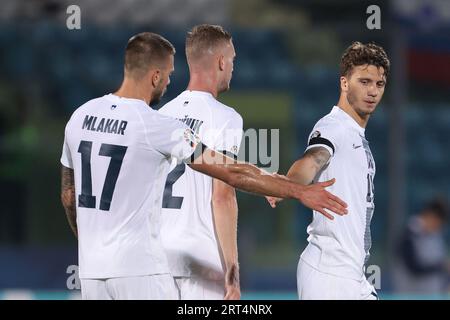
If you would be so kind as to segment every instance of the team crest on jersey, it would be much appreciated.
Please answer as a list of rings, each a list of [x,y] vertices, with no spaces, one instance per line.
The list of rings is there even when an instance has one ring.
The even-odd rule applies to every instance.
[[[186,142],[190,144],[191,147],[195,147],[197,144],[199,140],[199,139],[194,133],[191,129],[190,130],[189,128],[184,131],[184,138]]]

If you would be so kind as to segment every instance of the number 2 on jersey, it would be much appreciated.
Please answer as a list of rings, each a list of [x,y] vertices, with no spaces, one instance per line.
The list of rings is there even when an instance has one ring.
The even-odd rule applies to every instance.
[[[173,188],[173,184],[184,174],[185,170],[185,164],[183,163],[175,166],[175,168],[168,174],[164,190],[163,201],[162,207],[172,209],[181,209],[184,197],[172,196]]]
[[[111,159],[107,172],[100,200],[100,210],[109,211],[115,187],[117,180],[127,148],[126,146],[122,146],[109,144],[102,144],[99,153],[100,156],[104,156],[111,157]],[[78,197],[79,207],[90,208],[96,208],[96,197],[92,195],[92,184],[91,163],[92,141],[81,141],[78,150],[81,155],[82,171],[81,193]]]

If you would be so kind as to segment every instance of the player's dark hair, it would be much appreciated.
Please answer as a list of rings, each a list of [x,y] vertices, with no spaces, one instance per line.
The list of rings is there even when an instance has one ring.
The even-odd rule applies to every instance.
[[[425,205],[424,211],[428,212],[435,215],[441,219],[443,221],[448,221],[449,217],[449,208],[447,203],[444,199],[440,198],[436,198]]]
[[[163,62],[167,61],[168,57],[175,54],[175,48],[167,39],[157,34],[149,32],[144,32],[135,35],[129,39],[125,52],[125,72],[129,75],[137,79],[142,78],[148,71],[150,67],[161,67]]]
[[[384,70],[384,74],[387,79],[389,73],[390,67],[390,62],[386,53],[383,48],[373,43],[365,44],[360,43],[362,42],[353,42],[344,52],[342,58],[341,57],[340,70],[341,76],[345,76],[347,77],[351,76],[352,71],[355,66],[368,65],[373,65],[378,68],[382,67]]]
[[[203,25],[198,25],[192,28],[192,30],[188,32],[186,40],[186,54],[188,61],[192,61],[197,59],[204,55],[207,50],[211,48],[215,48],[216,46],[227,42],[232,39],[231,34],[226,31],[220,26],[216,25],[202,24]]]

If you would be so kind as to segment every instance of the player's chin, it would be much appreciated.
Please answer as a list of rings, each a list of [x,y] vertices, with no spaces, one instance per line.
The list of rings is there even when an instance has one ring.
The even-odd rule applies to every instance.
[[[363,107],[361,108],[364,114],[369,114],[369,115],[373,113],[376,109],[377,105],[377,103],[370,103],[364,102],[363,105]]]

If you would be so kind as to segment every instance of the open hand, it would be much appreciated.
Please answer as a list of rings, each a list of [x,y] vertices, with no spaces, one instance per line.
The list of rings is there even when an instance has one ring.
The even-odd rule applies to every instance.
[[[334,217],[326,211],[326,209],[331,211],[341,216],[347,214],[347,204],[339,198],[324,189],[336,183],[334,178],[324,182],[317,183],[302,187],[304,188],[300,193],[298,200],[304,204],[305,206],[322,214],[329,219],[333,221]]]

